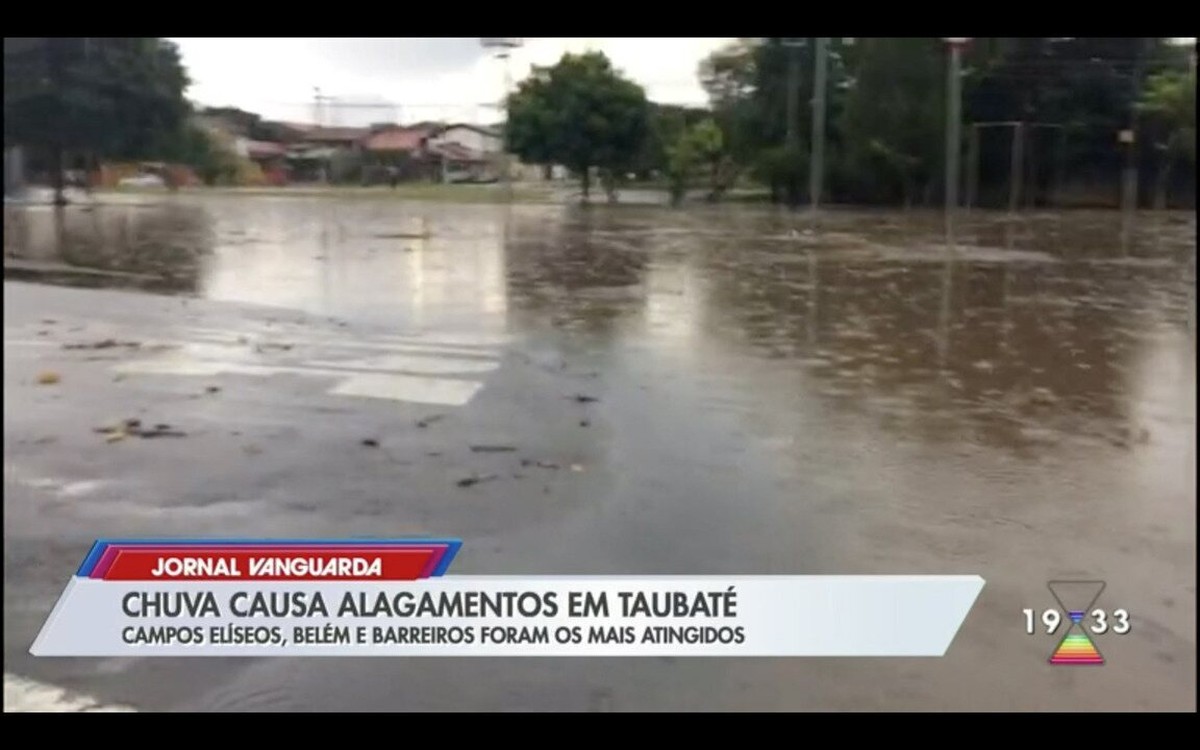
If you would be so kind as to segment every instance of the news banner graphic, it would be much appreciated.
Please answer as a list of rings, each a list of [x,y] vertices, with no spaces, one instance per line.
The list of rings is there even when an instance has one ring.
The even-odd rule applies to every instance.
[[[1064,621],[1064,612],[1069,623],[1048,661],[1051,665],[1088,666],[1099,666],[1106,663],[1095,642],[1095,637],[1107,634],[1124,635],[1131,631],[1130,615],[1126,609],[1116,609],[1109,612],[1102,608],[1094,608],[1106,586],[1105,581],[1091,581],[1049,581],[1047,586],[1061,610],[1052,608],[1042,611],[1040,619],[1047,634],[1053,635]],[[1035,609],[1023,609],[1027,634],[1036,634]]]
[[[463,543],[457,539],[325,540],[98,540],[70,581],[29,651],[37,656],[943,656],[985,583],[979,576],[465,576],[445,575]]]

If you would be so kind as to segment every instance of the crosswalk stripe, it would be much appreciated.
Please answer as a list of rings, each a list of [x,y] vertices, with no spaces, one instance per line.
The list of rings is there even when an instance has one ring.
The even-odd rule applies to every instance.
[[[134,708],[128,706],[115,704],[103,704],[92,697],[68,691],[57,687],[8,673],[4,673],[4,712],[136,712]]]

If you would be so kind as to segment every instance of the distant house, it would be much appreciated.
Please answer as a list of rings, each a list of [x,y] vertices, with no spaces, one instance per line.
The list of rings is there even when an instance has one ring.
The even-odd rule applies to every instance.
[[[458,123],[444,126],[430,142],[434,145],[445,143],[454,143],[482,155],[489,156],[500,154],[503,149],[503,138],[499,131],[488,127],[470,124]]]
[[[357,179],[360,143],[370,132],[368,128],[345,127],[332,127],[279,122],[276,126],[286,140],[286,159],[293,181],[341,182],[350,179]]]
[[[283,144],[271,142],[251,140],[246,138],[238,138],[235,142],[235,150],[238,155],[248,159],[256,164],[261,170],[268,184],[275,185],[285,185],[289,180],[289,170],[287,161],[288,147]]]
[[[362,181],[366,184],[377,184],[390,181],[411,180],[435,180],[439,177],[438,164],[431,157],[427,145],[430,139],[437,131],[437,125],[402,126],[389,124],[376,126],[360,143],[364,164]]]

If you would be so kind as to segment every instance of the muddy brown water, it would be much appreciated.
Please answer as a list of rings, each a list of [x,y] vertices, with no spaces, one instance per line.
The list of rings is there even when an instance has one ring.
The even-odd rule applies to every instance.
[[[672,472],[688,472],[686,440],[707,441],[704,433],[678,434],[667,421],[680,415],[721,425],[730,446],[753,445],[772,492],[755,502],[726,498],[767,533],[750,572],[980,573],[988,585],[946,659],[934,664],[896,659],[879,679],[877,662],[746,662],[721,700],[694,686],[651,705],[720,707],[1183,708],[1195,706],[1195,215],[1143,212],[1127,232],[1115,212],[964,213],[948,250],[938,213],[834,210],[819,219],[756,207],[701,208],[450,205],[331,199],[188,197],[74,209],[5,209],[5,277],[84,286],[110,286],[274,306],[405,330],[440,328],[508,333],[622,382],[662,388],[671,403],[643,417],[660,440],[680,441],[681,463],[655,479],[669,497]],[[1107,639],[1104,680],[1044,665],[1053,642],[1023,633],[1021,609],[1051,605],[1045,581],[1064,577],[1104,578],[1111,606],[1132,611],[1136,629],[1124,640]],[[720,572],[722,568],[680,539],[675,553],[661,552],[674,570],[621,570],[597,542],[578,567],[601,572]],[[662,532],[688,527],[689,506],[673,501],[641,518],[615,522]],[[778,689],[791,682],[822,687],[802,700]],[[613,450],[614,460],[637,462],[637,450]],[[788,540],[815,537],[822,543],[806,547]]]

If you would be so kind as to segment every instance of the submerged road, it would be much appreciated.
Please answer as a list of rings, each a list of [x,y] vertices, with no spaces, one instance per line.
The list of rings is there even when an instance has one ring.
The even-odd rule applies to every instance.
[[[158,204],[99,206],[54,226],[50,213],[5,211],[5,667],[7,704],[154,710],[756,709],[1027,710],[1192,709],[1195,705],[1195,217],[1157,216],[1124,248],[1105,213],[977,220],[951,254],[940,245],[935,215],[835,214],[813,233],[787,215],[747,209],[688,211],[425,205],[321,199],[183,197]],[[343,536],[456,535],[466,542],[452,572],[506,574],[858,573],[981,574],[988,584],[944,659],[904,659],[33,659],[26,650],[88,546],[96,536]],[[1133,613],[1132,633],[1104,643],[1104,675],[1046,665],[1053,640],[1024,634],[1022,609],[1052,606],[1047,579],[1103,578],[1106,600]],[[97,431],[132,419],[183,435],[113,440]],[[471,445],[512,446],[512,452],[472,452]]]

